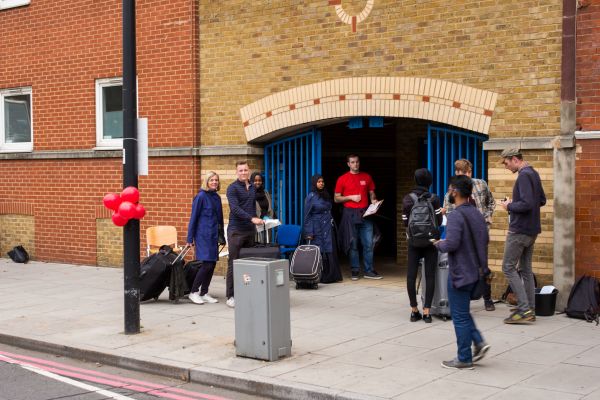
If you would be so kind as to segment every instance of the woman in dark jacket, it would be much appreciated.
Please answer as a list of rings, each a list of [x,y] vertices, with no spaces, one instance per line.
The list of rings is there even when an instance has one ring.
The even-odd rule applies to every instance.
[[[265,190],[265,184],[263,176],[258,172],[254,172],[250,178],[250,183],[254,185],[256,192],[256,215],[260,218],[268,217],[269,218],[274,218],[274,213],[272,207],[271,197],[269,193]]]
[[[188,299],[197,304],[210,303],[215,303],[219,301],[208,294],[208,290],[218,258],[218,244],[225,244],[223,225],[222,203],[218,192],[220,188],[219,177],[214,171],[208,171],[206,179],[206,187],[201,189],[194,199],[188,228],[187,245],[195,245],[195,256],[196,260],[202,261],[202,266],[197,273]]]
[[[408,246],[407,290],[411,308],[410,321],[415,322],[422,319],[427,323],[431,323],[432,319],[430,311],[435,288],[435,283],[436,271],[438,263],[438,250],[431,244],[424,247],[413,246],[409,238]],[[426,168],[416,169],[414,176],[416,187],[408,194],[403,199],[403,213],[402,217],[405,226],[408,227],[409,223],[409,218],[414,202],[413,195],[417,198],[423,196],[429,199],[434,210],[436,220],[438,228],[442,223],[443,219],[442,210],[440,199],[436,195],[429,192],[429,187],[433,181],[431,173]],[[416,281],[420,258],[424,258],[425,272],[425,298],[423,306],[423,315],[419,312],[416,295]]]
[[[306,240],[310,240],[312,244],[319,246],[322,255],[323,263],[323,269],[321,277],[321,283],[331,283],[341,281],[342,277],[337,256],[337,245],[335,239],[336,236],[334,230],[333,219],[331,214],[332,202],[330,195],[325,189],[324,179],[321,175],[317,174],[311,178],[311,191],[306,198],[304,208],[304,221],[303,234]]]

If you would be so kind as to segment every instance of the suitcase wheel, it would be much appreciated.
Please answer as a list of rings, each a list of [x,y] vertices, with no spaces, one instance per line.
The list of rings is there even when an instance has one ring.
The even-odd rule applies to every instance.
[[[157,296],[153,298],[155,302],[159,300],[157,299],[160,297]]]
[[[318,289],[318,283],[314,283],[312,286],[312,289],[316,289],[314,290]]]
[[[296,282],[296,290],[300,289],[300,286],[298,282]]]

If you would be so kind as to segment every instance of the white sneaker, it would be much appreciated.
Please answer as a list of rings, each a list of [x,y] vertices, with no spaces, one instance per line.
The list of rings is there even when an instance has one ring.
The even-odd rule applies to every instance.
[[[218,300],[214,298],[207,293],[206,295],[200,296],[203,301],[207,303],[213,303],[211,304],[218,303]]]
[[[228,307],[233,308],[235,307],[235,302],[234,297],[230,297],[232,298],[227,299],[226,304]]]
[[[199,292],[193,292],[195,293],[190,293],[188,297],[191,301],[197,304],[204,304],[204,300],[202,298],[199,294]]]

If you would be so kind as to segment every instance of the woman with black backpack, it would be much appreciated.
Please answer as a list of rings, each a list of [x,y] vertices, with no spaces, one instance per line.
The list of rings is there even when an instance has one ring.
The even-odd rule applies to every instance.
[[[416,185],[403,199],[403,213],[402,217],[404,224],[407,228],[408,252],[407,289],[411,308],[410,321],[415,322],[422,319],[427,323],[432,323],[430,312],[431,305],[435,288],[435,278],[438,259],[438,251],[429,240],[434,239],[439,239],[439,232],[438,228],[442,223],[443,219],[441,203],[437,195],[428,192],[433,180],[431,172],[424,167],[415,171],[414,177]],[[425,270],[425,300],[423,306],[423,315],[419,311],[416,296],[416,281],[420,258],[424,258]]]

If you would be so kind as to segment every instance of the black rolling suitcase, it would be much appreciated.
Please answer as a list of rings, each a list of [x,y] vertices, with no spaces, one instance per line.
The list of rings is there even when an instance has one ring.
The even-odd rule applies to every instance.
[[[179,256],[170,246],[165,245],[160,248],[158,252],[144,259],[141,265],[140,272],[140,300],[145,301],[151,299],[157,300],[166,287],[171,284],[171,273],[173,268],[178,267],[183,268],[183,258],[189,249],[185,247]],[[173,291],[175,288],[170,287],[170,291]]]
[[[303,288],[310,288],[317,289],[322,272],[323,264],[320,248],[315,245],[307,244],[309,245],[301,245],[297,247],[292,256],[290,264],[290,273],[293,279],[296,283],[296,289]]]
[[[255,257],[264,258],[277,259],[281,258],[281,255],[278,243],[267,243],[266,238],[266,233],[264,230],[262,233],[263,238],[262,243],[257,243],[252,247],[241,248],[239,254],[239,258],[244,258]]]

